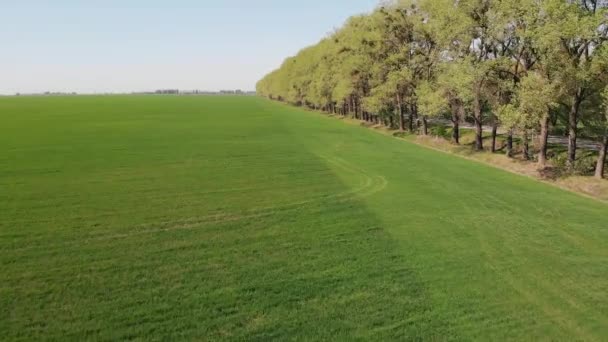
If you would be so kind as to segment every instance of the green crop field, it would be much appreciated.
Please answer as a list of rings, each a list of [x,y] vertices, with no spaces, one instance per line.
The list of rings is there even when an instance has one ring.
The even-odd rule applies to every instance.
[[[101,96],[97,97],[17,97],[0,99],[0,340],[121,340],[126,339],[277,340],[391,340],[608,340],[608,205],[531,180],[375,133],[368,129],[254,97]]]

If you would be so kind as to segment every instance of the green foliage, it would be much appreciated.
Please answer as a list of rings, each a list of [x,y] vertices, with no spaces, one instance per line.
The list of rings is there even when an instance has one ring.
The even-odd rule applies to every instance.
[[[435,85],[428,82],[424,82],[419,85],[417,89],[418,103],[419,109],[421,114],[431,117],[435,117],[440,116],[449,110],[449,104],[443,92]]]
[[[497,114],[503,126],[508,129],[519,128],[527,126],[521,123],[522,119],[522,114],[514,104],[510,103],[499,107]]]
[[[430,135],[435,136],[442,137],[446,137],[448,136],[448,132],[446,127],[442,125],[435,125],[437,126],[432,126],[429,130]]]
[[[536,129],[543,118],[549,115],[549,111],[553,108],[557,106],[557,96],[556,86],[540,74],[533,72],[523,78],[512,103],[501,106],[498,112],[498,116],[504,126],[509,129],[516,129],[521,131],[532,130]]]
[[[473,68],[471,64],[464,61],[460,61],[458,62],[446,62],[441,65],[441,67],[437,82],[438,86],[444,94],[444,98],[450,99],[457,98],[466,103],[470,102],[473,98],[473,86],[475,79],[473,72]]]

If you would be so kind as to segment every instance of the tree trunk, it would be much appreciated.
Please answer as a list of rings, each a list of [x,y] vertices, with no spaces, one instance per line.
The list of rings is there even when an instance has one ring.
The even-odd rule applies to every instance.
[[[399,128],[401,132],[405,131],[405,125],[403,111],[403,107],[402,103],[401,98],[398,94],[397,96],[398,111],[399,119]]]
[[[413,133],[414,131],[414,116],[412,112],[410,111],[409,110],[408,117],[408,128],[409,132]]]
[[[414,133],[414,124],[416,112],[414,103],[410,106],[409,115],[409,131],[412,133]]]
[[[539,138],[539,152],[538,161],[539,167],[544,168],[547,162],[547,150],[549,131],[550,118],[549,113],[546,113],[544,117],[542,118],[541,123],[541,130]]]
[[[602,143],[600,147],[599,156],[597,165],[595,175],[596,178],[600,179],[604,178],[604,170],[606,162],[606,157],[608,149],[608,131],[604,136]]]
[[[422,118],[422,134],[425,136],[429,135],[428,134],[428,128],[427,119],[426,115],[423,115]]]
[[[483,131],[482,120],[481,105],[480,100],[476,97],[473,102],[474,117],[475,125],[475,148],[478,152],[483,150]]]
[[[460,118],[460,105],[457,101],[452,104],[452,118],[451,120],[453,124],[452,139],[452,141],[456,144],[460,144],[459,124]]]
[[[492,129],[492,141],[491,152],[494,153],[496,152],[497,135],[498,125],[496,121],[496,119],[493,120]]]
[[[455,144],[460,144],[459,138],[460,140],[459,129],[459,121],[457,120],[452,120],[453,122],[453,126],[452,139]]]
[[[568,164],[571,169],[573,167],[576,159],[577,145],[577,134],[578,118],[578,114],[581,102],[581,89],[579,88],[572,104],[569,114],[569,120],[568,159]]]
[[[513,130],[509,131],[507,139],[506,154],[508,157],[512,157],[513,155]]]
[[[524,132],[522,136],[523,144],[523,156],[525,160],[530,160],[529,145],[529,144],[528,131]]]

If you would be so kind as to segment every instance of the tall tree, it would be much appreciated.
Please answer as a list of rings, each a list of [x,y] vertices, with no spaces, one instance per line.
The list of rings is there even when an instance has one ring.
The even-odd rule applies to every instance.
[[[464,62],[446,62],[442,64],[437,80],[438,91],[441,92],[448,102],[450,108],[452,125],[452,141],[457,144],[460,144],[460,122],[464,117],[467,105],[470,104],[473,96],[472,90],[475,79],[471,64]]]
[[[539,165],[543,167],[546,165],[547,157],[547,145],[549,113],[552,108],[556,106],[555,97],[555,85],[551,84],[549,80],[541,74],[536,72],[531,72],[522,79],[521,83],[516,92],[514,97],[514,101],[502,107],[499,112],[499,116],[501,121],[505,127],[512,130],[516,130],[522,133],[523,147],[523,155],[525,159],[530,159],[530,152],[528,146],[528,142],[530,134],[537,133],[540,129],[539,142]]]
[[[595,115],[589,124],[589,125],[593,130],[599,141],[598,157],[595,174],[596,178],[600,179],[604,178],[606,161],[608,149],[608,86],[602,93],[600,98],[601,102]]]
[[[556,86],[551,83],[549,79],[540,73],[536,72],[532,72],[522,79],[521,87],[518,90],[518,114],[522,117],[521,122],[525,123],[523,128],[529,130],[540,130],[538,148],[539,149],[538,162],[540,167],[545,167],[547,162],[547,148],[549,132],[549,124],[550,112],[556,105]]]
[[[606,26],[605,3],[598,0],[574,0],[570,1],[556,0],[544,0],[544,9],[547,19],[544,23],[540,41],[544,43],[546,53],[558,55],[551,60],[560,61],[561,79],[568,96],[567,101],[562,101],[562,105],[568,107],[568,129],[569,133],[568,156],[568,164],[573,167],[576,160],[578,129],[582,105],[595,91],[592,86],[594,77],[592,70],[593,61],[595,54],[608,38],[608,27]]]

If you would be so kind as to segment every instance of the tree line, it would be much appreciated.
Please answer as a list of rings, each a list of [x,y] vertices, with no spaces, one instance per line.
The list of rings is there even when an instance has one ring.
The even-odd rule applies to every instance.
[[[489,150],[497,151],[497,131],[506,131],[506,154],[512,157],[514,136],[521,141],[522,153],[525,159],[537,158],[540,167],[546,167],[549,133],[559,127],[563,127],[568,137],[567,166],[573,170],[577,161],[577,140],[581,134],[596,140],[601,146],[595,174],[603,178],[608,139],[608,0],[402,0],[386,2],[371,13],[352,17],[339,29],[315,45],[302,50],[295,56],[286,59],[280,68],[265,76],[257,85],[258,94],[274,99],[409,131],[428,135],[430,120],[439,118],[450,119],[452,128],[451,140],[460,144],[460,124],[466,120],[475,125],[475,150],[484,150],[483,125],[493,127]],[[529,145],[534,138],[537,153],[534,157]]]

